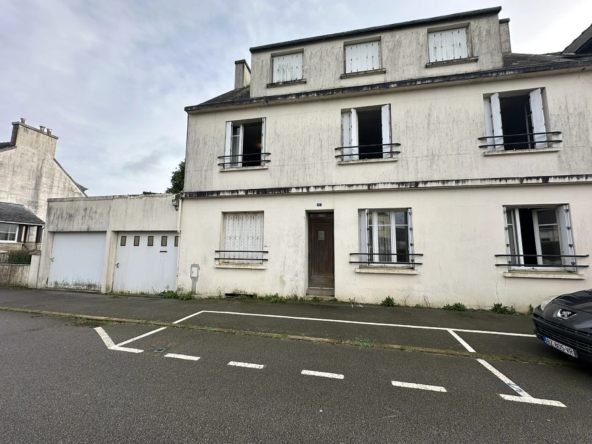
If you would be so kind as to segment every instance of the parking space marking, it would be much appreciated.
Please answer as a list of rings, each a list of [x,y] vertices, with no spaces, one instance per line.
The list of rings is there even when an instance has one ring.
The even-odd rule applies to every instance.
[[[460,344],[464,346],[466,350],[472,353],[474,353],[476,352],[470,345],[451,329],[448,329],[449,333],[456,339],[457,339]]]
[[[112,340],[102,327],[96,327],[94,330],[98,333],[101,338],[106,346],[110,350],[121,351],[135,353],[142,353],[144,350],[138,349],[123,347],[114,344]]]
[[[262,369],[266,366],[264,365],[249,363],[240,362],[232,361],[231,361],[227,364],[230,366],[243,367],[247,368]]]
[[[197,361],[201,358],[199,357],[193,356],[180,354],[168,353],[163,356],[166,358],[173,358],[185,360],[193,361]]]
[[[116,345],[118,346],[122,346],[135,341],[153,334],[163,330],[167,328],[166,327],[162,327],[152,331],[136,337],[122,342]]]
[[[344,379],[344,375],[340,374],[331,373],[321,372],[306,370],[302,370],[301,374],[303,375],[316,376],[328,378],[339,379]]]
[[[558,401],[548,400],[534,398],[517,385],[487,362],[481,359],[477,359],[477,361],[490,371],[512,389],[517,392],[520,396],[500,394],[500,397],[506,400],[527,403],[562,407],[566,407],[564,404]]]
[[[409,383],[398,381],[391,381],[393,386],[399,387],[410,388],[425,390],[441,392],[446,392],[448,391],[444,388],[445,387],[420,384],[413,383]]]

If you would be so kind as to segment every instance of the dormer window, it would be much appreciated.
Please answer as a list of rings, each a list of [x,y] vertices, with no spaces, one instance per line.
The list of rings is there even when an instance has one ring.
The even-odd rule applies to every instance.
[[[468,38],[468,26],[458,27],[458,28],[442,30],[433,30],[428,32],[429,56],[429,62],[432,63],[466,59],[470,57]]]
[[[380,70],[381,68],[380,45],[380,41],[377,40],[367,42],[347,44],[345,46],[345,74],[352,74]]]
[[[272,84],[298,81],[303,79],[303,51],[289,54],[278,55],[272,56]]]

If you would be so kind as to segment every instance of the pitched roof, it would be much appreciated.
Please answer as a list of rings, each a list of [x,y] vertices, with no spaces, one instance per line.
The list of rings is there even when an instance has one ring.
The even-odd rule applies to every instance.
[[[5,222],[32,225],[44,225],[44,221],[39,218],[33,213],[27,209],[23,205],[12,203],[0,202],[0,222]]]
[[[586,62],[590,63],[592,60],[592,56],[568,57],[561,54],[531,54],[510,53],[508,54],[503,54],[504,68],[523,68],[540,66],[545,65],[550,65],[551,70],[554,64],[572,64],[577,65]]]
[[[592,25],[586,29],[571,43],[563,50],[563,53],[575,53],[577,54],[588,53],[588,54],[592,52]]]
[[[227,102],[232,102],[240,100],[249,99],[250,97],[250,86],[245,86],[245,87],[234,89],[200,104],[201,105],[217,104]]]

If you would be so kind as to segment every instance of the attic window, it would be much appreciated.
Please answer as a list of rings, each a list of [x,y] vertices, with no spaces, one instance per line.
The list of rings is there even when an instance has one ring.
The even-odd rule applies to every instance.
[[[468,31],[468,27],[458,27],[460,28],[434,31],[428,33],[429,54],[429,59],[430,63],[464,59],[469,58]]]
[[[291,82],[303,79],[303,53],[301,52],[274,56],[272,58],[272,82],[275,83]]]
[[[345,45],[345,73],[348,74],[362,72],[372,71],[381,69],[380,46],[380,41],[375,41],[360,43]]]

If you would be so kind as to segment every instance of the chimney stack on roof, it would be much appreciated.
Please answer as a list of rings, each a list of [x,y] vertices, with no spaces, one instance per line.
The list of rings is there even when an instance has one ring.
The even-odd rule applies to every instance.
[[[251,71],[249,66],[245,59],[235,61],[235,82],[234,89],[238,89],[250,85],[251,77]]]
[[[22,118],[21,116],[20,121],[23,125],[24,124],[26,123],[26,118]]]
[[[40,130],[41,133],[45,133],[45,128],[46,130],[45,126],[41,126],[41,125],[39,126]]]

